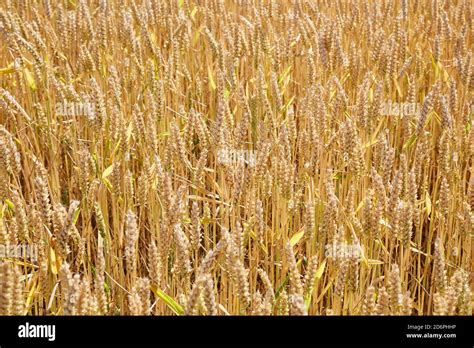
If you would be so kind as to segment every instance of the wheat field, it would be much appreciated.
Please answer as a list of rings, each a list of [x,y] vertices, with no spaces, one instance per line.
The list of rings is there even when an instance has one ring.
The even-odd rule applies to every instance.
[[[4,0],[0,6],[0,315],[473,315],[474,127],[473,1],[467,0],[332,1],[206,0],[40,0]]]

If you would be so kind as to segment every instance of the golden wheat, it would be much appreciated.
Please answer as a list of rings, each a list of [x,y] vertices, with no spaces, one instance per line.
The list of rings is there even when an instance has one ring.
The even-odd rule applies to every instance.
[[[468,0],[402,1],[145,0],[137,1],[94,0],[26,1],[4,0],[0,6],[0,315],[68,315],[308,315],[469,315],[473,314],[474,229],[473,2]],[[26,245],[28,253],[14,252]]]

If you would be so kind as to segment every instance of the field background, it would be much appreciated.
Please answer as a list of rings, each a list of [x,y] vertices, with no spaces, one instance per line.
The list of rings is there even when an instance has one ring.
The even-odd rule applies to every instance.
[[[212,315],[397,315],[472,315],[474,191],[473,68],[473,2],[468,0],[438,1],[216,1],[6,0],[0,4],[0,240],[2,246],[30,245],[37,248],[38,259],[5,255],[0,260],[0,314],[67,315],[178,315],[187,314]]]

